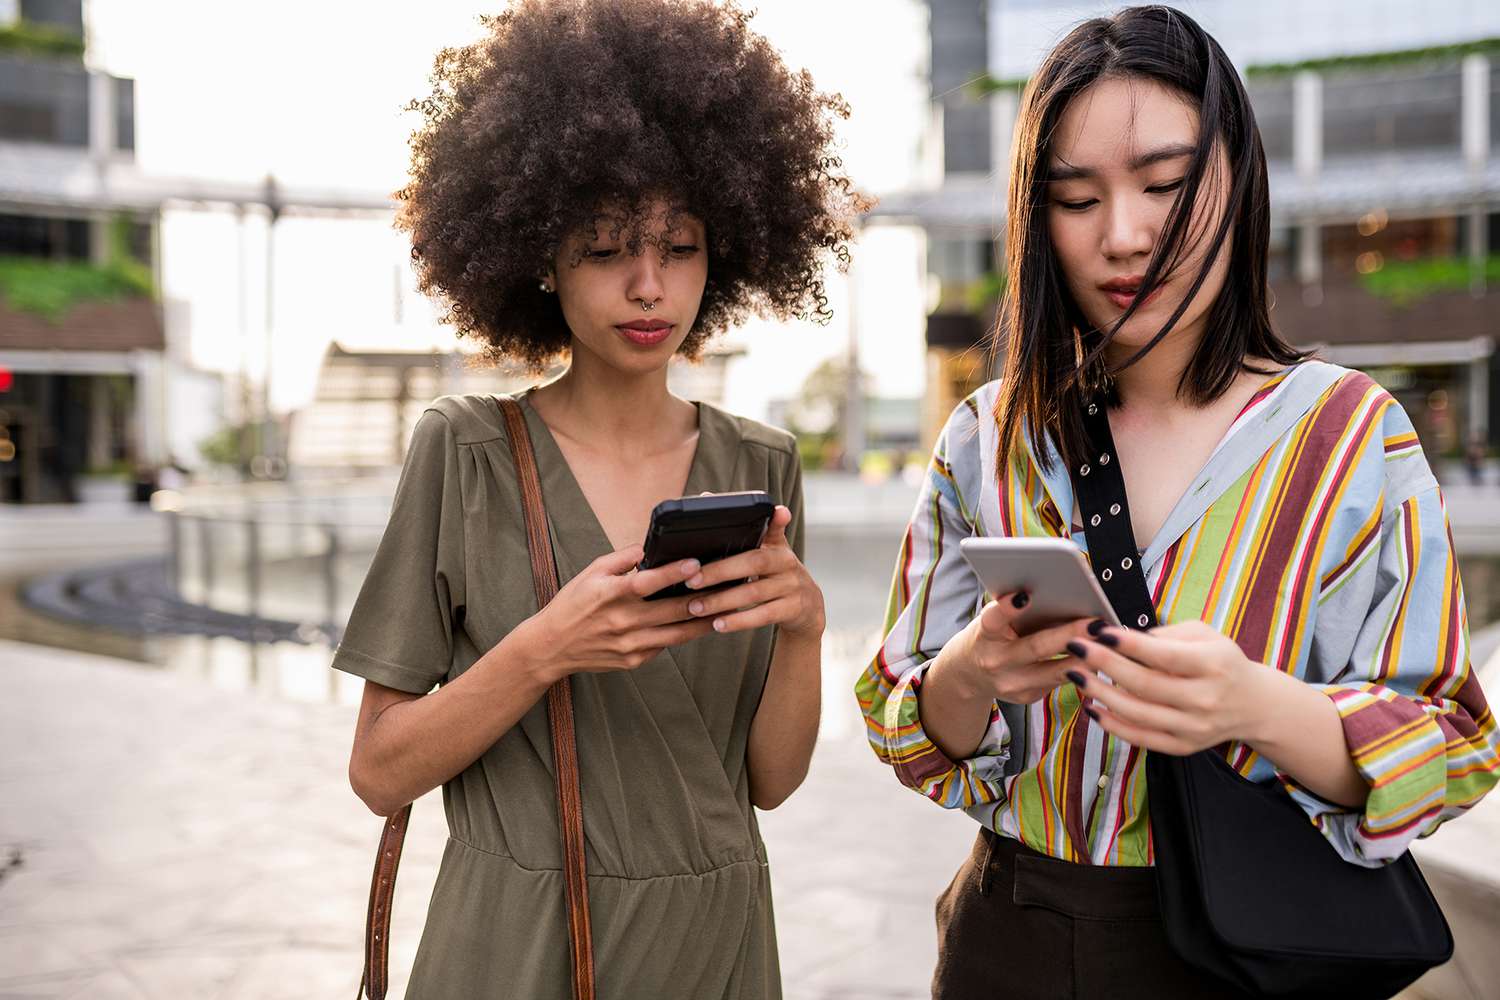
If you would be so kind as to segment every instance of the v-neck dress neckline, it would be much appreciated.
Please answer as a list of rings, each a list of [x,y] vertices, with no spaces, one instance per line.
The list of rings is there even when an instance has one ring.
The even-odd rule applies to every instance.
[[[615,548],[550,428],[529,400],[536,387],[531,387],[513,397],[522,405],[535,448],[540,452],[538,461],[544,475],[544,493],[547,481],[566,496],[560,498],[568,508],[587,513],[582,532],[573,531],[576,546],[580,544],[594,554],[582,563],[612,552]],[[706,477],[710,476],[714,447],[709,440],[715,429],[714,409],[699,401],[690,401],[697,411],[698,423],[698,436],[682,495],[689,496],[711,488],[703,485]]]

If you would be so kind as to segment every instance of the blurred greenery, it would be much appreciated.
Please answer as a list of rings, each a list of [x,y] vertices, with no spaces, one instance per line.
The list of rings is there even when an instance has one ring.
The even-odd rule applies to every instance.
[[[1374,69],[1421,63],[1438,63],[1455,62],[1470,54],[1492,54],[1500,52],[1500,38],[1491,37],[1454,44],[1319,58],[1287,63],[1272,63],[1251,65],[1245,68],[1246,77],[1267,77],[1287,75],[1302,71],[1327,72],[1355,69]]]
[[[1007,286],[1007,279],[1005,274],[997,272],[988,272],[970,285],[967,291],[967,305],[973,313],[989,313],[1003,297]]]
[[[150,268],[131,256],[128,247],[129,217],[114,219],[108,229],[108,262],[102,266],[83,261],[58,261],[31,256],[0,256],[0,299],[15,310],[40,316],[56,324],[75,306],[83,302],[104,301],[153,296],[154,285]]]
[[[213,465],[232,467],[239,467],[242,463],[241,457],[242,453],[241,442],[245,435],[259,432],[255,426],[247,427],[243,425],[226,425],[198,442],[197,447],[204,460]]]
[[[58,27],[21,20],[7,25],[0,25],[0,52],[14,52],[28,55],[50,57],[83,58],[85,50],[85,40],[80,36]]]
[[[1404,261],[1388,261],[1380,269],[1359,277],[1360,285],[1370,293],[1390,301],[1399,306],[1409,306],[1438,293],[1467,291],[1471,286],[1474,270],[1466,258],[1454,256]],[[1486,284],[1500,284],[1500,255],[1491,255],[1485,260],[1482,273]]]

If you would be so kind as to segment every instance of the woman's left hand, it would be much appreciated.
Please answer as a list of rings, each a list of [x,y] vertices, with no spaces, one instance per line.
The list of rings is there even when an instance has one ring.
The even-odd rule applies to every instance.
[[[1200,620],[1160,627],[1146,633],[1110,626],[1091,628],[1092,638],[1071,643],[1069,650],[1077,662],[1069,677],[1085,696],[1085,711],[1110,733],[1137,747],[1181,756],[1233,740],[1253,742],[1275,672],[1250,660],[1234,642]],[[1113,684],[1097,676],[1104,673]]]
[[[785,532],[793,517],[787,507],[778,505],[759,548],[704,565],[700,573],[686,582],[690,589],[704,589],[726,581],[747,579],[747,583],[703,596],[689,603],[688,612],[699,618],[714,616],[714,629],[724,634],[777,624],[783,633],[814,638],[822,635],[825,621],[822,592],[789,545]]]

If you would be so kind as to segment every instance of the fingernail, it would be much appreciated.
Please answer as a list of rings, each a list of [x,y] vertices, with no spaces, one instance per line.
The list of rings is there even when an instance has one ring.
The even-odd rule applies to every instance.
[[[1012,599],[1013,606],[1018,609],[1025,608],[1029,602],[1029,595],[1024,591],[1020,591],[1015,594]]]
[[[694,615],[700,615],[703,611],[704,606],[702,601],[693,601],[687,606],[690,613]]]
[[[687,580],[685,585],[690,588],[694,588],[695,589],[703,585],[703,579],[701,575],[697,575]]]
[[[685,561],[682,565],[682,574],[686,577],[695,575],[701,570],[701,564],[696,560],[691,559]]]
[[[1095,709],[1090,706],[1085,706],[1083,710],[1088,717],[1095,722],[1099,721],[1100,715]]]
[[[714,631],[723,632],[727,626],[725,619],[716,619],[713,624]]]
[[[1088,633],[1092,636],[1098,636],[1107,625],[1105,621],[1101,619],[1094,619],[1087,627]]]
[[[1077,671],[1068,671],[1065,675],[1071,683],[1080,688],[1086,686],[1086,677]]]
[[[1096,641],[1102,645],[1111,648],[1117,647],[1119,643],[1118,637],[1113,634],[1105,632],[1096,636]]]
[[[1080,659],[1085,659],[1087,655],[1087,649],[1080,642],[1074,641],[1069,641],[1066,646],[1067,651],[1072,655]]]

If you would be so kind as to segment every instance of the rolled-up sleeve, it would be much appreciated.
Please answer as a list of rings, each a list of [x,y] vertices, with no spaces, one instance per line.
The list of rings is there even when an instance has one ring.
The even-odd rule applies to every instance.
[[[882,646],[856,683],[856,695],[866,722],[867,736],[878,759],[891,766],[902,783],[946,808],[964,808],[995,801],[1004,796],[1003,772],[1010,755],[1010,734],[997,703],[992,709],[989,725],[973,757],[956,762],[948,757],[929,738],[922,725],[919,708],[921,687],[927,668],[948,641],[966,626],[983,604],[983,588],[960,554],[960,540],[974,533],[974,519],[961,494],[954,473],[955,449],[969,447],[977,452],[974,413],[969,403],[961,404],[940,434],[917,502],[900,547],[889,598]]]
[[[1500,778],[1500,734],[1469,660],[1468,630],[1459,573],[1440,490],[1434,484],[1396,505],[1383,516],[1377,557],[1369,571],[1375,574],[1372,603],[1355,637],[1349,664],[1334,683],[1319,685],[1337,707],[1351,759],[1371,788],[1363,811],[1344,809],[1312,795],[1283,773],[1282,783],[1346,860],[1373,867],[1399,857],[1415,839],[1430,834],[1444,821],[1472,807]]]

